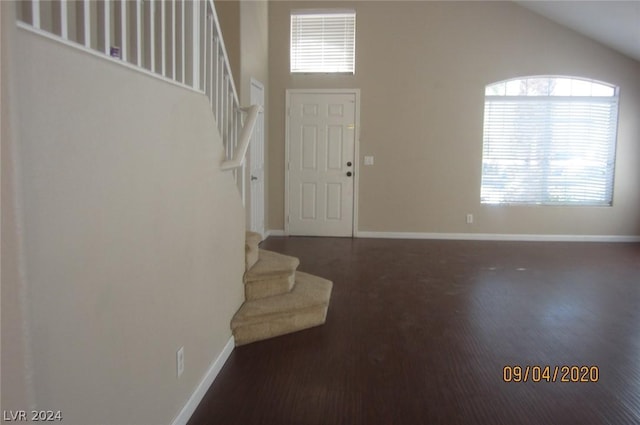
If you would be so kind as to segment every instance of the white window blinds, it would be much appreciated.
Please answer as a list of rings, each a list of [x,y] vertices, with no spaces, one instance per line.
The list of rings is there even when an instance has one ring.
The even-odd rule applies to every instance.
[[[290,68],[292,73],[355,73],[355,11],[333,11],[325,12],[303,11],[295,11],[291,13]]]
[[[486,87],[485,103],[481,203],[494,204],[589,205],[612,205],[614,169],[618,106],[617,88],[588,80],[554,77],[529,77],[493,84]]]

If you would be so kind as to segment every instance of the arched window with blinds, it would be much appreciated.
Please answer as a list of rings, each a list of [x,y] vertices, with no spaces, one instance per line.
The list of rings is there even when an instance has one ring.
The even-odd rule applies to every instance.
[[[517,78],[486,85],[485,94],[481,202],[485,204],[515,204],[605,206],[612,206],[618,109],[618,88],[610,84],[576,77],[554,76],[533,76]]]

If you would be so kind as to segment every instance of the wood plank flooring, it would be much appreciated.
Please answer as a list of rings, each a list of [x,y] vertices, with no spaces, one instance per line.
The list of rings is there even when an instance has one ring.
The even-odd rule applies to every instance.
[[[539,424],[622,425],[640,424],[640,244],[446,241],[270,237],[260,247],[295,256],[302,260],[299,269],[330,279],[335,283],[326,325],[235,349],[193,416],[188,425],[324,425]],[[503,382],[505,366],[530,366],[588,366],[599,372],[597,382],[535,382],[530,368],[527,382]]]

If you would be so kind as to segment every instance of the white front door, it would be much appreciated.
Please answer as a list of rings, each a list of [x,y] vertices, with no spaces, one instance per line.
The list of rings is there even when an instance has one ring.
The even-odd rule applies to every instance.
[[[254,130],[250,144],[250,229],[264,236],[265,232],[264,217],[264,194],[265,188],[264,179],[264,88],[262,84],[255,80],[251,79],[250,102],[252,105],[259,104],[263,109],[259,114]]]
[[[358,91],[354,90],[316,90],[312,91],[292,90],[287,92],[287,156],[288,208],[285,226],[286,233],[293,235],[326,236],[353,236],[354,200],[354,176],[356,171],[355,150]]]

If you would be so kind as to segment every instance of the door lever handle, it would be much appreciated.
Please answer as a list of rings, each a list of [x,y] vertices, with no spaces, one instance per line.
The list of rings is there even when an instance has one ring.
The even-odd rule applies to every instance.
[[[251,178],[251,182],[252,181],[258,180],[258,177],[251,175],[250,180]]]

